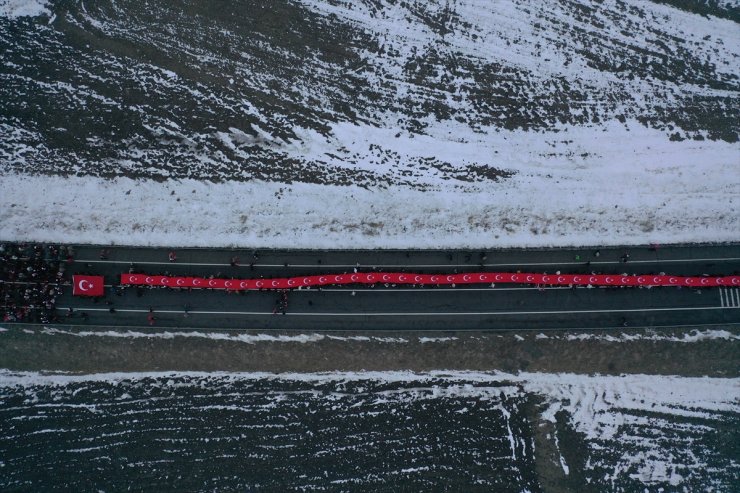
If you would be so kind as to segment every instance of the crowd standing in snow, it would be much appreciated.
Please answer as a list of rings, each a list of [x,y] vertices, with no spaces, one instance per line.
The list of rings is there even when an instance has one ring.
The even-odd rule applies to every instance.
[[[28,322],[47,323],[59,320],[55,308],[56,299],[62,292],[61,284],[66,264],[73,261],[74,253],[70,247],[52,245],[26,244],[7,244],[0,244],[0,290],[2,294],[2,303],[0,307],[3,322]]]

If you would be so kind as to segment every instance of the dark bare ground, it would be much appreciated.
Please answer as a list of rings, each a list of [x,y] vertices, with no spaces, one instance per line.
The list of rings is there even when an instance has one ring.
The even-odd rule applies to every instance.
[[[77,336],[76,330],[50,331],[38,326],[13,327],[0,334],[0,367],[14,370],[78,372],[82,373],[152,371],[222,371],[311,372],[373,370],[378,371],[407,370],[422,372],[432,370],[460,370],[600,374],[640,373],[690,376],[737,377],[740,369],[740,342],[736,339],[708,339],[690,343],[664,340],[668,338],[680,339],[692,331],[651,332],[589,332],[595,337],[585,340],[566,340],[567,336],[579,335],[574,332],[547,331],[547,339],[535,332],[501,333],[482,332],[406,333],[368,332],[364,333],[312,332],[303,334],[320,340],[305,343],[297,342],[258,341],[253,343],[236,340],[238,336],[254,336],[265,332],[236,332],[220,333],[233,340],[216,340],[204,337],[147,338],[143,337]],[[640,334],[660,340],[614,341],[603,340],[608,335],[619,338],[621,334]],[[297,337],[301,334],[269,332],[269,336]],[[455,338],[441,341],[422,342],[423,338]],[[383,338],[401,339],[406,342],[385,342]],[[345,340],[363,336],[371,340]],[[163,334],[160,329],[149,334]],[[736,330],[729,329],[727,333],[737,334]]]

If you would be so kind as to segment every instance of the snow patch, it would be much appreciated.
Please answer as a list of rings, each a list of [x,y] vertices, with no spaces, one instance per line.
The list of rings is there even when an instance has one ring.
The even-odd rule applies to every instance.
[[[5,17],[13,19],[20,17],[34,17],[42,15],[50,16],[51,12],[47,8],[48,2],[43,0],[0,0],[0,17]]]
[[[238,342],[252,344],[263,342],[294,343],[311,343],[326,340],[349,341],[361,341],[391,343],[408,342],[406,339],[386,337],[348,336],[325,335],[316,333],[310,334],[285,335],[233,333],[215,332],[185,331],[143,332],[129,330],[123,331],[110,330],[104,331],[71,331],[45,327],[40,333],[48,335],[64,335],[78,337],[97,337],[159,339],[192,338],[199,338],[231,342]]]
[[[565,340],[574,341],[597,340],[601,340],[609,342],[623,342],[642,341],[647,340],[686,343],[691,343],[717,339],[732,341],[740,340],[740,334],[734,334],[726,330],[694,330],[681,336],[673,336],[658,334],[631,334],[623,333],[618,335],[604,334],[571,334],[564,337]],[[555,336],[551,338],[559,338]]]
[[[455,337],[419,337],[419,342],[421,343],[440,342],[444,342],[456,340],[459,338]]]

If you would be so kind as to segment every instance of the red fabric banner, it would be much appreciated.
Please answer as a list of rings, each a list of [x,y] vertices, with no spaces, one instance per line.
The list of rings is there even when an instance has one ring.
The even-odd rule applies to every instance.
[[[121,274],[121,285],[162,286],[174,288],[191,288],[237,290],[282,289],[294,289],[315,286],[350,284],[365,284],[458,285],[508,283],[518,284],[564,286],[684,286],[693,287],[740,286],[740,276],[712,277],[688,277],[664,275],[608,275],[513,273],[494,272],[453,274],[428,274],[372,272],[370,273],[332,274],[283,278],[257,279],[219,279],[211,278],[152,276],[144,274]]]
[[[73,296],[83,296],[96,297],[104,295],[104,276],[99,276],[73,275]]]

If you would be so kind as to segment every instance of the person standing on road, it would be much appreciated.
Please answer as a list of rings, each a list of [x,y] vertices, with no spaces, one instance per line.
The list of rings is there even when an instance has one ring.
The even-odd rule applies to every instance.
[[[168,255],[169,261],[171,262],[175,262],[177,258],[175,251],[170,251]]]
[[[149,311],[147,317],[148,324],[151,326],[153,326],[156,320],[156,318],[154,315],[153,309],[150,306]]]

